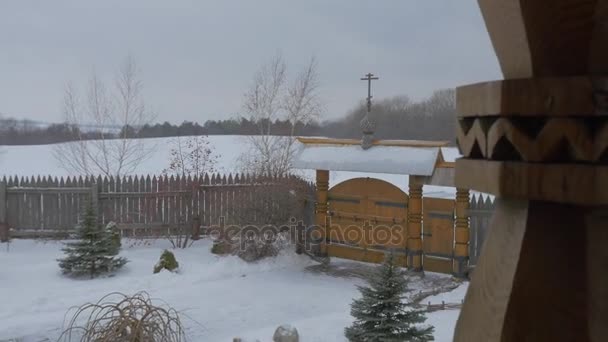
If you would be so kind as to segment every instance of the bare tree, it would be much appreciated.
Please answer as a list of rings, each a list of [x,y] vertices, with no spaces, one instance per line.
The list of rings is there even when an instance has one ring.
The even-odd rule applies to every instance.
[[[72,128],[75,142],[56,145],[54,154],[60,165],[70,172],[80,174],[119,176],[134,172],[138,165],[149,156],[152,148],[146,148],[142,140],[138,138],[138,129],[145,124],[150,123],[153,117],[146,107],[143,97],[143,84],[138,77],[138,67],[132,58],[128,57],[124,62],[118,72],[113,83],[109,87],[93,72],[88,82],[84,96],[79,96],[78,92],[71,83],[65,89],[63,105],[65,120]],[[84,130],[85,125],[93,125],[99,132],[93,137]]]
[[[441,89],[433,92],[431,96],[426,102],[427,116],[428,113],[436,115],[445,116],[451,115],[454,113],[456,106],[455,93],[455,89]]]
[[[290,172],[294,151],[297,124],[309,122],[319,117],[322,110],[320,99],[318,92],[319,85],[316,59],[312,57],[305,68],[301,70],[290,83],[287,78],[287,67],[281,55],[277,55],[261,67],[254,76],[252,85],[245,95],[243,106],[248,117],[258,124],[259,135],[248,137],[250,149],[241,156],[241,163],[245,171],[255,174],[270,176],[284,176]],[[288,136],[277,136],[272,130],[272,123],[279,119],[289,121],[291,127]]]
[[[216,166],[219,156],[215,153],[215,149],[206,136],[192,136],[188,137],[177,137],[172,140],[171,145],[169,167],[162,172],[165,174],[172,174],[186,176],[202,176],[207,173],[212,173],[217,171]]]

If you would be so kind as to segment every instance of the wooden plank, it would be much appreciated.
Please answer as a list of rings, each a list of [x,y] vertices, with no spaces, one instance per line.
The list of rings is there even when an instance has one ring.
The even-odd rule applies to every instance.
[[[332,217],[332,221],[344,219],[349,219],[355,222],[361,222],[368,221],[374,223],[407,224],[407,218],[400,216],[391,216],[389,217],[366,214],[367,211],[363,212],[352,212],[334,211],[330,210],[328,214]]]
[[[423,197],[423,248],[424,256],[423,261],[424,269],[428,271],[452,274],[452,260],[454,251],[455,215],[454,217],[455,204],[455,200]],[[426,255],[430,255],[429,259]]]
[[[174,225],[173,217],[171,209],[171,204],[170,197],[162,193],[163,203],[163,222],[172,225]],[[165,176],[162,184],[163,190],[168,192],[173,189],[171,188],[172,184],[171,177]]]
[[[145,180],[143,176],[141,177],[135,176],[134,183],[135,188],[133,190],[137,195],[134,194],[134,208],[135,222],[142,224],[144,221],[144,214],[145,214],[143,206],[143,197],[142,193],[145,187]]]
[[[7,201],[6,182],[1,180],[0,185],[0,223],[7,223]]]
[[[117,214],[117,219],[116,223],[127,223],[127,218],[126,197],[122,196],[124,197],[117,198],[116,202],[118,207]],[[122,176],[116,176],[116,192],[125,193],[125,183],[126,179]]]
[[[127,218],[126,222],[133,223],[134,221],[133,217],[135,213],[133,194],[134,186],[134,180],[132,176],[128,176],[128,178],[126,184],[126,192],[131,194],[127,197],[126,198]]]
[[[99,207],[99,200],[98,196],[99,190],[97,184],[92,184],[90,188],[90,204],[95,214],[96,219],[101,223],[99,213],[100,212]]]
[[[592,82],[591,76],[574,76],[572,77],[555,77],[505,80],[486,82],[462,86],[456,89],[457,97],[457,112],[459,117],[469,117],[511,115],[534,117],[545,116],[588,116],[592,114],[600,114],[596,109],[597,105],[595,99],[593,82],[602,82],[601,78]]]
[[[483,341],[500,341],[504,319],[518,262],[525,229],[525,225],[528,209],[526,202],[497,200],[503,204],[498,206],[493,220],[491,233],[484,245],[482,255],[477,264],[471,283],[467,292],[461,314],[457,322],[454,342]]]
[[[450,257],[440,257],[430,256],[425,254],[423,261],[423,267],[425,271],[432,272],[448,274],[453,274],[453,259]]]
[[[53,218],[54,213],[56,213],[56,209],[52,207],[52,197],[46,196],[44,194],[40,194],[40,199],[41,215],[39,219],[40,223],[40,227],[43,229],[52,229],[51,222]],[[43,177],[40,181],[40,186],[45,187],[49,187],[51,184],[50,179],[47,179],[47,177]]]
[[[203,224],[206,228],[211,226],[210,210],[210,202],[211,198],[210,197],[209,188],[203,186],[209,185],[210,183],[210,179],[208,174],[206,173],[204,177],[202,191],[203,191],[204,201],[203,219],[202,220]]]
[[[219,217],[217,207],[217,195],[219,190],[217,186],[219,182],[216,176],[216,174],[212,174],[210,180],[210,184],[213,186],[209,189],[210,193],[210,206],[209,208],[211,225],[217,225],[219,222]]]
[[[67,216],[67,207],[66,209],[67,204],[66,193],[58,193],[57,196],[57,206],[59,210],[57,214],[57,227],[66,227],[63,229],[67,229],[72,228],[67,225],[65,216]],[[62,176],[61,178],[55,178],[54,185],[58,187],[63,187],[65,184],[65,180]]]
[[[144,220],[143,222],[147,225],[154,221],[155,214],[155,210],[156,206],[153,197],[153,182],[151,177],[148,174],[145,179],[144,186],[144,190],[145,194],[143,198],[143,204],[142,204],[144,212]]]
[[[558,74],[569,75],[580,75],[585,74],[589,71],[587,67],[590,60],[590,43],[594,27],[594,12],[596,8],[596,1],[555,0],[550,2],[542,1],[531,1],[507,0],[501,1],[479,0],[479,4],[498,59],[506,79],[549,76]]]
[[[608,166],[596,166],[580,164],[550,164],[494,161],[466,159],[458,159],[457,163],[456,182],[458,187],[471,189],[504,197],[539,200],[586,205],[600,204],[604,205],[608,204]],[[478,172],[481,168],[484,172]]]
[[[327,247],[328,256],[365,262],[376,263],[382,263],[384,260],[386,251],[379,250],[365,249],[351,246],[347,246],[333,243],[330,243]],[[396,253],[396,263],[401,266],[406,267],[406,258],[405,253]]]

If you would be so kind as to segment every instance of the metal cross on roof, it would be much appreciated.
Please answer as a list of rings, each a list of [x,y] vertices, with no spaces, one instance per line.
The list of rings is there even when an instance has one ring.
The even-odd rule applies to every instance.
[[[365,78],[360,79],[368,81],[367,113],[360,122],[360,126],[362,130],[363,136],[362,135],[361,145],[364,150],[370,149],[373,145],[374,133],[376,126],[375,122],[370,118],[371,110],[371,101],[372,97],[371,92],[371,81],[380,79],[378,77],[374,77],[374,74],[368,73]]]
[[[379,80],[379,78],[378,77],[374,77],[374,74],[370,73],[369,73],[365,75],[366,77],[360,79],[368,81],[368,90],[367,105],[367,109],[369,113],[371,110],[371,101],[372,97],[371,92],[371,84],[372,80]]]

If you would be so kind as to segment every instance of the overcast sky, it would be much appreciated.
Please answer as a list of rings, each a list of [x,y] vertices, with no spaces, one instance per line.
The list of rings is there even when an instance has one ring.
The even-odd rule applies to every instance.
[[[373,72],[381,78],[373,90],[376,98],[406,93],[416,100],[428,96],[435,89],[500,78],[500,71],[475,0],[215,0],[145,0],[53,1],[1,0],[0,5],[0,113],[10,116],[53,122],[62,121],[61,104],[65,84],[70,81],[83,83],[94,68],[102,77],[110,78],[127,55],[133,56],[140,68],[147,103],[158,115],[158,120],[179,123],[184,120],[200,121],[233,117],[241,111],[241,100],[256,69],[279,51],[283,55],[293,73],[313,55],[318,59],[326,118],[342,116],[366,95],[365,83],[358,79],[367,72]]]

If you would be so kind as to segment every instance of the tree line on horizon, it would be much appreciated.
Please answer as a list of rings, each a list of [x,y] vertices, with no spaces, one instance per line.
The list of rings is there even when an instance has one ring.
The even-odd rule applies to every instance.
[[[267,119],[256,120],[243,118],[205,121],[202,125],[196,122],[185,121],[178,125],[166,121],[162,123],[146,124],[138,128],[127,125],[112,132],[104,132],[91,128],[82,129],[75,125],[67,123],[59,123],[42,126],[31,120],[26,119],[0,118],[0,145],[29,145],[48,144],[72,141],[80,139],[97,139],[103,134],[105,138],[112,137],[147,138],[208,135],[258,135],[260,124],[271,126],[272,135],[288,135],[294,127],[289,120],[276,119],[272,122],[259,122]],[[435,91],[429,98],[415,102],[405,95],[375,101],[372,107],[372,117],[377,123],[376,138],[383,139],[443,140],[451,142],[455,141],[456,108],[453,89]],[[320,122],[313,120],[306,122],[296,122],[295,134],[305,136],[323,136],[337,138],[361,138],[359,123],[367,110],[363,100],[342,118]]]

